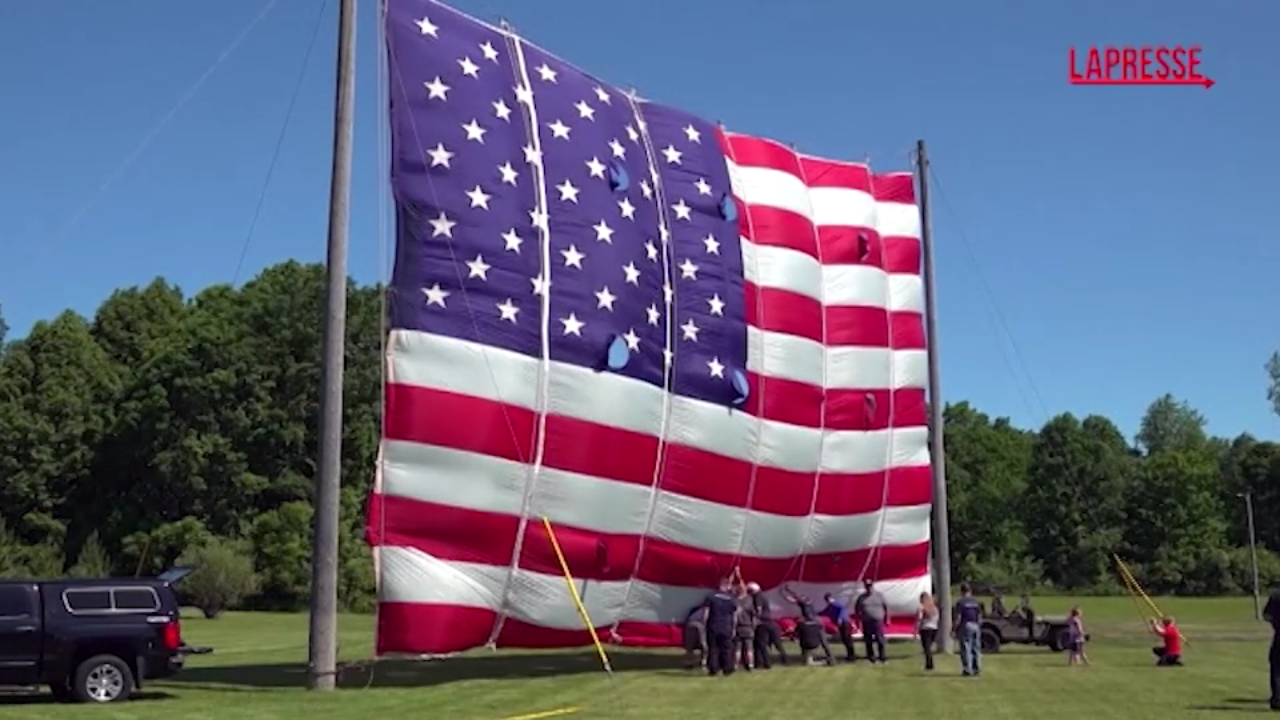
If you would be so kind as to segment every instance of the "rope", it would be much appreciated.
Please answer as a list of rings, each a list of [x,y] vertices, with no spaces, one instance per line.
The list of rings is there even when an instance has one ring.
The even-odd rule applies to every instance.
[[[550,397],[549,381],[551,364],[550,353],[550,311],[552,268],[548,194],[541,140],[538,130],[537,104],[533,97],[533,87],[524,52],[522,39],[505,27],[503,33],[513,60],[513,68],[517,83],[529,91],[528,102],[516,101],[526,125],[527,137],[534,154],[529,165],[534,183],[536,210],[541,216],[541,223],[534,223],[537,234],[543,284],[543,291],[540,295],[540,362],[538,382],[539,391],[535,411],[537,419],[533,462],[528,463],[529,475],[522,500],[517,533],[513,545],[508,574],[503,586],[499,610],[487,644],[494,648],[504,626],[510,604],[511,587],[519,565],[529,521],[530,512],[545,456],[547,416]]]
[[[237,284],[262,211],[270,184],[274,174],[283,145],[313,53],[329,0],[321,0],[303,61],[289,99],[283,123],[277,136],[264,180],[256,201],[251,220],[242,245],[232,282],[233,287]]]
[[[876,539],[859,576],[865,580],[868,567],[874,562],[873,578],[879,579],[880,563],[882,556],[882,545],[887,518],[887,503],[890,490],[890,477],[893,466],[894,444],[893,420],[896,414],[896,393],[897,367],[893,344],[892,313],[886,313],[886,322],[890,344],[890,355],[888,425],[889,438],[886,444],[885,461],[885,468],[883,472],[882,493]],[[868,160],[866,164],[873,202],[875,197],[875,178]],[[882,243],[881,267],[883,271],[884,260]],[[878,226],[878,205],[873,205],[876,209]]]
[[[458,290],[467,308],[474,339],[481,337],[480,326],[476,314],[470,303],[454,240],[450,237],[438,238],[445,241],[458,283]],[[520,439],[516,432],[511,416],[500,393],[495,393],[499,402],[503,404],[503,419],[520,463],[529,464],[530,460],[521,449]],[[405,98],[413,97],[405,86],[403,77],[394,70],[398,66],[394,51],[388,44],[385,55],[389,78],[394,77],[396,86]],[[409,124],[420,159],[424,166],[429,165],[421,132],[415,116],[408,114]],[[500,389],[496,372],[487,353],[482,353],[485,368],[495,389]],[[439,207],[439,194],[433,177],[428,173],[425,177],[433,205]],[[511,43],[509,30],[497,28],[482,22],[485,27],[502,34],[508,41],[508,50]],[[399,206],[401,212],[418,217],[416,208],[406,203]],[[450,8],[432,3],[443,12],[458,12]],[[488,646],[493,647],[498,634],[492,632]],[[499,612],[499,619],[495,623],[495,629],[500,630],[502,616]],[[522,523],[527,527],[527,517],[522,513]],[[392,288],[388,287],[387,292],[391,292]],[[417,241],[416,237],[410,241]]]
[[[1008,325],[992,290],[982,270],[973,247],[943,189],[933,164],[929,163],[925,169],[932,181],[933,194],[940,200],[950,219],[965,251],[966,257],[984,295],[992,317],[1007,341],[1015,362],[1020,367],[1043,420],[1047,421],[1050,416],[1045,403],[1032,374]],[[1003,347],[1001,347],[1001,357],[1012,377],[1024,404],[1034,414],[1031,404],[1018,379],[1018,375]]]
[[[636,96],[632,93],[625,96],[642,140],[651,176],[659,226],[664,288],[671,288],[670,294],[664,292],[664,304],[665,344],[663,358],[663,396],[662,417],[657,437],[658,446],[650,489],[650,500],[644,528],[639,537],[636,556],[618,617],[610,628],[611,642],[620,640],[617,629],[630,606],[632,592],[656,515],[659,497],[663,491],[662,482],[667,452],[667,434],[671,416],[676,344],[673,311],[678,293],[677,284],[672,282],[669,244],[671,237],[668,206],[666,202],[665,185],[658,170],[655,150]],[[666,363],[667,352],[671,353],[671,364]]]
[[[386,391],[388,376],[388,300],[390,269],[387,264],[390,229],[387,216],[389,196],[390,156],[389,133],[389,81],[386,48],[385,18],[387,11],[387,0],[381,0],[378,5],[378,18],[376,29],[376,44],[379,56],[376,65],[377,124],[378,164],[381,176],[377,189],[378,245],[378,263],[379,281],[382,286],[379,296],[379,355],[380,377],[378,419],[378,456],[375,467],[375,486],[380,490],[382,440],[386,435]],[[375,593],[373,613],[375,636],[380,626],[381,610],[381,555],[378,548],[370,548],[374,564]],[[386,502],[379,502],[377,518],[377,537],[379,545],[386,536]],[[378,660],[375,647],[369,659],[369,675],[363,689],[369,689],[375,681]]]
[[[815,522],[816,507],[820,492],[822,449],[825,445],[825,407],[827,390],[827,336],[826,313],[822,312],[822,406],[820,412],[820,433],[818,465],[814,473],[814,481],[805,528],[805,534],[801,542],[800,551],[793,559],[783,577],[785,584],[798,564],[797,581],[803,581],[807,558],[807,549]],[[809,225],[812,230],[818,262],[821,270],[823,254],[818,230],[813,221],[812,195],[807,190],[805,197],[810,209]],[[757,312],[764,326],[764,308],[762,287],[757,290]],[[761,422],[763,423],[764,386],[768,373],[760,372],[761,394]],[[758,434],[757,439],[757,463],[753,463],[753,485],[758,466],[758,455],[762,440]],[[824,284],[819,284],[821,306],[826,308]],[[748,228],[754,239],[754,223],[748,210]],[[803,166],[793,146],[791,150],[803,175]],[[729,143],[725,144],[730,147],[730,159],[736,163],[736,159]],[[753,258],[758,271],[759,263],[758,253]],[[802,177],[802,181],[808,189],[808,177]]]
[[[193,99],[211,77],[230,57],[277,4],[279,0],[268,0],[262,9],[240,32],[204,72],[179,98],[175,103],[146,134],[134,150],[111,171],[88,198],[59,229],[36,245],[50,247],[61,242],[77,226],[79,222],[115,184],[142,155],[163,130],[170,124],[182,108]],[[34,261],[27,271],[34,266]]]
[[[436,238],[445,242],[458,283],[459,290],[468,308],[468,318],[471,323],[474,337],[479,338],[481,334],[477,317],[468,299],[468,295],[454,241],[451,237]],[[393,76],[402,95],[407,98],[413,97],[405,86],[402,75],[393,71],[397,64],[393,50],[388,46],[385,55],[389,78]],[[408,114],[409,124],[414,137],[414,145],[424,166],[430,166],[417,120],[413,115]],[[518,458],[522,464],[529,461],[520,450],[519,438],[515,432],[514,424],[500,394],[497,399],[504,404],[503,417],[514,448],[519,453]],[[439,196],[434,179],[430,173],[425,176],[433,204],[439,206]],[[494,388],[499,388],[497,375],[486,352],[484,356],[484,364]],[[417,217],[416,208],[405,204],[400,209]],[[392,288],[388,287],[387,292],[391,292]],[[443,10],[447,10],[443,6],[439,6]]]

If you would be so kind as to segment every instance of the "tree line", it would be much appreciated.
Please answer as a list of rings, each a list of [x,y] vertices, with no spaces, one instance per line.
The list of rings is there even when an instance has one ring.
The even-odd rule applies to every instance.
[[[313,480],[315,469],[324,271],[320,266],[288,262],[268,268],[241,288],[216,284],[191,297],[163,279],[113,293],[90,319],[70,311],[35,325],[25,337],[7,342],[0,318],[0,577],[153,573],[178,562],[198,565],[188,588],[210,615],[229,605],[268,609],[300,609],[308,601]],[[1037,430],[1023,429],[961,401],[945,407],[945,426],[954,576],[1015,591],[1116,592],[1109,554],[1119,552],[1152,591],[1191,594],[1239,593],[1252,587],[1244,496],[1253,498],[1262,584],[1280,582],[1280,444],[1243,435],[1230,439],[1207,436],[1204,417],[1186,404],[1168,395],[1152,402],[1132,442],[1107,417],[1058,415]],[[383,287],[349,283],[339,599],[346,610],[367,610],[373,599],[372,561],[363,540],[363,506],[370,489],[379,434]],[[1280,358],[1271,359],[1272,397],[1280,413]]]

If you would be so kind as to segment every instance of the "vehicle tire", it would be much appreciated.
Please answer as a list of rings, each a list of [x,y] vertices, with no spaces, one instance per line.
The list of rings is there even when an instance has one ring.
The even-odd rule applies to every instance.
[[[983,628],[980,635],[980,639],[981,649],[983,653],[996,653],[1000,651],[1002,642],[999,634],[993,628]]]
[[[1060,627],[1050,631],[1049,638],[1049,647],[1052,652],[1064,652],[1070,645],[1070,632],[1068,628]]]
[[[135,679],[129,664],[117,656],[105,654],[92,657],[81,663],[76,670],[71,689],[77,702],[103,703],[124,701],[129,697],[134,688]]]

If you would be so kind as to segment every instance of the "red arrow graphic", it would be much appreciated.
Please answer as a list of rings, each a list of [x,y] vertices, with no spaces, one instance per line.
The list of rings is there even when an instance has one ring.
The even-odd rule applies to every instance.
[[[1069,83],[1073,85],[1112,86],[1203,86],[1206,90],[1216,84],[1213,79],[1206,77],[1172,78],[1156,78],[1113,79],[1103,78],[1092,79],[1076,76],[1069,77]]]

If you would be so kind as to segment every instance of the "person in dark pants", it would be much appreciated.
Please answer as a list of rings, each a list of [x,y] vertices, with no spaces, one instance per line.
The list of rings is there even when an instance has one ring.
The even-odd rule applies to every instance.
[[[735,590],[735,597],[737,604],[737,611],[735,617],[734,640],[734,654],[739,667],[747,671],[752,670],[755,665],[753,648],[756,628],[756,621],[754,601],[745,585],[739,585]]]
[[[704,602],[707,639],[707,673],[713,676],[719,673],[727,676],[734,672],[733,639],[737,609],[737,602],[731,590],[733,581],[726,579],[721,581],[717,591],[709,595]]]
[[[807,597],[797,595],[785,586],[780,590],[783,599],[797,606],[801,615],[801,621],[796,628],[796,635],[800,645],[801,653],[801,662],[806,665],[811,663],[815,650],[822,649],[826,666],[833,666],[835,662],[826,635],[825,631],[811,602]]]
[[[888,614],[887,600],[884,595],[875,589],[872,581],[868,580],[864,582],[864,590],[855,603],[855,607],[861,625],[868,658],[873,664],[879,663],[883,664],[886,660],[886,645],[884,633],[884,627]]]
[[[777,623],[773,618],[773,610],[769,601],[761,591],[760,585],[754,582],[749,582],[746,587],[752,598],[757,623],[754,636],[754,654],[755,666],[764,669],[770,669],[772,664],[770,654],[772,648],[777,650],[781,664],[787,665],[787,654],[781,640],[781,632]]]
[[[826,605],[819,614],[830,619],[837,628],[842,643],[846,650],[846,661],[851,662],[856,661],[856,652],[853,641],[853,635],[851,619],[847,606],[835,598],[832,594],[828,593],[824,597]]]
[[[707,644],[705,618],[706,612],[704,605],[700,605],[693,608],[686,618],[683,629],[683,644],[685,652],[685,667],[689,670],[701,668],[706,664],[707,656]]]
[[[1151,649],[1157,659],[1156,666],[1182,666],[1182,636],[1172,616],[1166,616],[1158,620],[1153,618],[1150,622],[1150,631],[1162,640],[1162,645]]]
[[[934,656],[940,616],[940,612],[935,601],[930,593],[925,592],[920,595],[920,606],[917,616],[917,630],[925,660],[925,670],[931,672],[934,668]]]
[[[981,674],[981,659],[980,628],[983,611],[982,605],[973,595],[972,588],[967,582],[961,585],[961,597],[955,604],[953,610],[953,630],[959,642],[963,676],[976,677]]]
[[[1152,619],[1150,626],[1151,632],[1162,640],[1162,645],[1151,649],[1157,659],[1156,666],[1182,666],[1182,636],[1172,616],[1166,616],[1159,620]]]
[[[1271,595],[1264,610],[1264,617],[1273,627],[1273,637],[1269,654],[1270,688],[1270,707],[1272,711],[1280,711],[1280,589],[1276,589]]]

